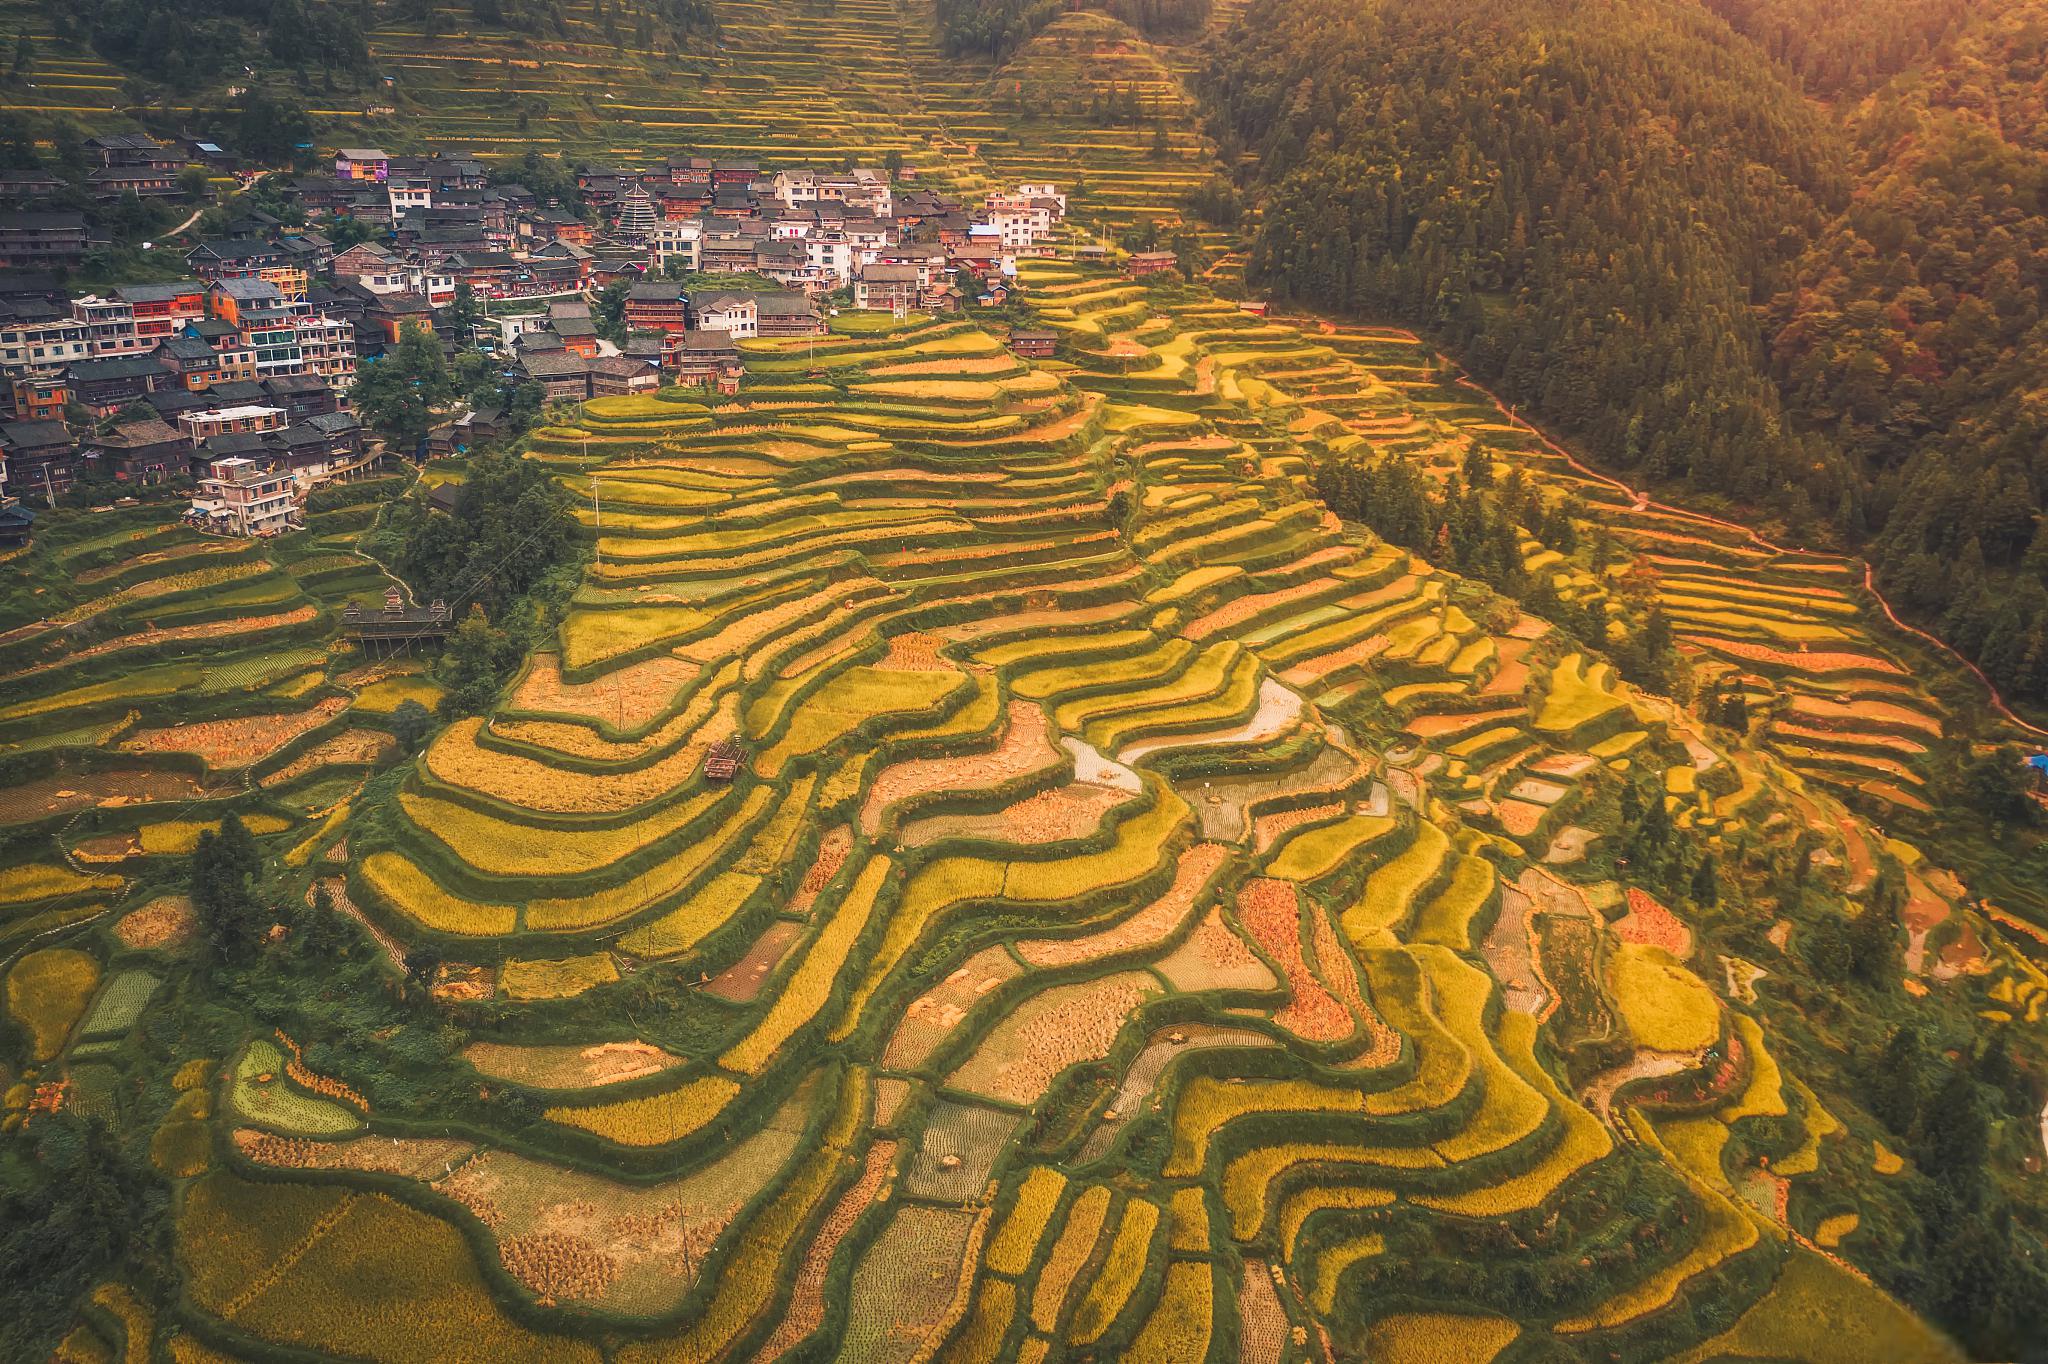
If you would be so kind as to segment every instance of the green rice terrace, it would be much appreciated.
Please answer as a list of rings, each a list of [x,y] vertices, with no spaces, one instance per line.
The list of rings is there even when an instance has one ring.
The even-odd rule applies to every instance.
[[[1846,562],[1789,552],[1582,473],[1401,333],[1260,319],[1209,293],[1044,260],[1024,280],[1062,359],[1027,365],[971,320],[847,318],[822,342],[745,341],[746,387],[714,408],[680,390],[594,401],[526,439],[580,508],[587,553],[573,598],[487,714],[444,724],[413,754],[393,715],[439,691],[420,659],[367,659],[342,640],[340,608],[380,601],[389,580],[357,544],[404,485],[392,478],[320,493],[303,530],[264,545],[204,538],[158,510],[53,514],[19,559],[0,638],[0,949],[5,965],[3,1162],[64,1112],[97,1116],[145,1158],[165,1241],[159,1280],[100,1283],[59,1347],[63,1360],[1148,1361],[1958,1360],[1964,1355],[1884,1289],[1955,1144],[1879,1103],[1842,1055],[1866,1043],[1839,992],[1870,989],[1944,1046],[2039,1053],[2038,884],[1980,889],[1923,834],[1956,739],[1913,642],[1882,623]],[[1332,514],[1310,472],[1333,458],[1523,483],[1555,516],[1513,548],[1561,607],[1610,626],[1593,640]],[[264,967],[209,976],[185,879],[189,852],[232,810],[258,840],[275,904]],[[1624,682],[1609,654],[1654,601],[1706,695],[1743,697],[1738,727]],[[1978,1155],[2020,1219],[2038,1206],[2039,1126],[2001,1117]],[[1847,937],[1871,981],[1823,985],[1814,945]]]

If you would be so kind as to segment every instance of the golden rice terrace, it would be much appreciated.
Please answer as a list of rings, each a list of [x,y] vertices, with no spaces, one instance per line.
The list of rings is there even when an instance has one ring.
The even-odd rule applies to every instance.
[[[747,341],[743,394],[712,408],[678,391],[599,401],[527,442],[576,496],[592,551],[570,609],[489,714],[451,724],[411,758],[388,735],[391,711],[434,684],[336,642],[340,607],[384,587],[352,543],[375,509],[341,501],[280,547],[221,546],[168,523],[55,525],[30,553],[66,565],[48,617],[6,639],[0,929],[9,954],[8,1125],[67,1102],[154,1129],[155,1166],[175,1188],[173,1300],[108,1284],[65,1348],[108,1359],[159,1332],[173,1360],[941,1361],[1947,1360],[1958,1356],[1858,1269],[1912,1165],[1779,1028],[1798,1011],[1774,991],[1795,927],[1747,869],[1795,856],[1845,920],[1882,876],[1905,887],[1906,990],[2028,1025],[2048,986],[1929,849],[1881,833],[1857,810],[1920,808],[1944,719],[1843,562],[1782,551],[1582,475],[1400,334],[1268,322],[1207,294],[1043,261],[1024,280],[1067,359],[1028,365],[969,320],[872,322],[805,344]],[[1755,724],[1741,742],[1623,681],[1601,652],[1477,583],[1338,521],[1308,489],[1310,451],[1409,461],[1433,480],[1481,461],[1610,529],[1628,552],[1600,570],[1527,534],[1517,548],[1564,602],[1652,592],[1710,683],[1743,691]],[[168,886],[183,853],[231,808],[391,981],[412,970],[439,1042],[412,1028],[164,1036],[149,1021],[190,951],[191,916]],[[1715,904],[1632,880],[1620,810],[1641,805],[1724,869]],[[87,650],[48,642],[97,621]]]

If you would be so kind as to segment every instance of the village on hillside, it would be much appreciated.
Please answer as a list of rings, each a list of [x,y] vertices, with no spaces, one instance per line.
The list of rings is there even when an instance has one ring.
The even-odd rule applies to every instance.
[[[338,148],[327,173],[296,178],[243,172],[219,145],[122,133],[89,138],[95,193],[165,198],[182,194],[188,169],[235,176],[283,212],[244,208],[181,255],[188,279],[75,293],[62,283],[95,246],[85,214],[28,210],[0,213],[0,393],[0,546],[28,538],[35,513],[86,481],[155,486],[188,475],[196,485],[188,520],[208,532],[256,537],[291,529],[315,486],[371,471],[387,449],[351,408],[350,386],[416,327],[432,335],[447,356],[472,346],[539,404],[645,392],[670,384],[736,393],[744,373],[737,341],[824,333],[828,314],[846,308],[902,315],[1002,307],[1016,285],[1018,259],[1048,255],[1068,204],[1057,184],[1023,183],[971,205],[918,185],[913,169],[764,169],[758,161],[675,154],[653,168],[575,167],[574,194],[546,197],[462,154],[403,156],[372,148]],[[483,403],[449,416],[412,455],[455,452],[507,433],[503,408]],[[30,205],[49,188],[36,174],[0,172],[0,199]],[[1136,254],[1125,265],[1133,275],[1175,268],[1171,253]],[[1050,353],[1051,334],[1019,329],[1012,342],[1026,356]]]

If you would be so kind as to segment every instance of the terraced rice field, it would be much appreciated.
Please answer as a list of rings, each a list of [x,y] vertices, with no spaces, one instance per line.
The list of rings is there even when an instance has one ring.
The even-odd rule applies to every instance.
[[[1753,829],[1824,836],[1835,861],[1820,874],[1850,894],[1872,858],[1896,855],[1849,802],[1883,797],[1843,765],[1807,758],[1770,726],[1944,737],[1903,664],[1828,670],[1779,628],[1779,614],[1836,630],[1827,654],[1888,659],[1851,587],[1819,561],[1777,563],[1781,590],[1760,616],[1734,575],[1673,568],[1659,579],[1701,658],[1738,657],[1767,716],[1762,747],[1737,754],[1540,622],[1478,586],[1337,522],[1305,490],[1305,430],[1438,465],[1469,439],[1598,497],[1599,487],[1549,463],[1511,424],[1420,378],[1413,342],[1381,333],[1308,333],[1241,314],[1199,289],[1135,290],[1056,261],[1026,274],[1046,318],[1076,338],[1067,360],[1026,368],[968,321],[908,320],[823,347],[828,381],[806,397],[786,390],[787,355],[758,341],[742,399],[714,412],[666,397],[589,403],[580,425],[542,428],[527,450],[602,508],[585,519],[598,549],[551,648],[538,653],[483,720],[447,726],[396,778],[395,799],[330,821],[299,786],[334,794],[332,766],[300,767],[338,737],[382,722],[350,697],[406,679],[329,651],[330,609],[375,570],[301,580],[289,545],[220,556],[264,589],[261,620],[312,607],[284,639],[234,637],[220,720],[345,702],[314,726],[209,730],[204,741],[121,752],[120,763],[49,786],[22,781],[7,798],[39,844],[0,877],[15,940],[158,893],[142,827],[210,815],[232,798],[290,821],[266,847],[305,849],[339,912],[360,916],[394,955],[426,947],[442,960],[451,1020],[489,1021],[463,1052],[454,1084],[518,1097],[474,1111],[456,1136],[384,1109],[259,1037],[224,1065],[223,1100],[181,1120],[228,1139],[177,1163],[188,1310],[224,1345],[238,1342],[397,1361],[429,1342],[439,1358],[1475,1359],[1548,1336],[1592,1357],[1648,1358],[1701,1348],[1748,1315],[1829,1301],[1831,1313],[1898,1322],[1895,1307],[1833,1261],[1794,1247],[1801,1187],[1841,1201],[1849,1136],[1732,993],[1736,976],[1698,959],[1683,909],[1643,895],[1601,845],[1594,816],[1626,776],[1666,792],[1672,822],[1711,846]],[[141,667],[97,673],[58,660],[31,629],[10,644],[17,672],[48,665],[3,735],[113,753],[125,735],[174,727],[148,678],[181,664],[177,644]],[[159,974],[130,967],[24,1004],[60,1065],[135,1027]],[[119,573],[50,602],[108,644],[173,622],[180,597]],[[35,553],[141,561],[176,531],[56,526]],[[972,365],[974,396],[938,404],[877,373],[930,359]],[[1812,1146],[1763,1170],[1730,1138],[1792,1115]],[[1621,500],[1601,504],[1647,554],[1662,522]],[[1756,548],[1688,522],[1686,559]],[[1936,917],[1966,914],[1930,862],[1916,875]],[[702,760],[731,741],[746,755],[731,783],[710,782]],[[1898,1358],[1948,1358],[1923,1332]],[[688,1046],[659,1019],[686,1010]]]
[[[489,160],[516,159],[531,150],[598,165],[644,168],[677,151],[755,159],[767,167],[878,161],[893,151],[928,185],[971,196],[1021,180],[1052,181],[1068,189],[1074,209],[1103,227],[1180,222],[1185,194],[1210,176],[1214,159],[1181,78],[1198,60],[1195,46],[1160,46],[1104,15],[1066,14],[1000,67],[941,56],[930,0],[847,0],[791,6],[760,0],[718,0],[719,37],[641,47],[631,8],[573,0],[564,7],[565,33],[531,36],[478,26],[468,7],[443,4],[398,23],[392,10],[368,38],[381,82],[370,89],[308,94],[321,145],[380,145],[394,151],[463,150]],[[34,88],[10,95],[7,107],[76,120],[89,128],[129,126],[120,72],[85,52],[56,49],[45,13],[22,0],[0,4],[0,33],[28,32],[39,44]],[[1103,99],[1119,107],[1113,121],[1097,115]],[[1218,5],[1218,25],[1234,7]]]
[[[330,490],[313,505],[304,532],[266,544],[211,539],[183,526],[170,505],[48,515],[29,553],[9,567],[31,585],[23,598],[41,618],[13,620],[0,638],[0,759],[8,773],[0,820],[10,849],[41,849],[41,861],[0,874],[0,947],[12,951],[106,907],[171,868],[232,804],[252,830],[287,846],[304,839],[396,752],[371,694],[405,659],[369,666],[338,641],[340,609],[352,603],[380,605],[388,582],[378,564],[351,552],[355,541],[403,480],[387,478]]]

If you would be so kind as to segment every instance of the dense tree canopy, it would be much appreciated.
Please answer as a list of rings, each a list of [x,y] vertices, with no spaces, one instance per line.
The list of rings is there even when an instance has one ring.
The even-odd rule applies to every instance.
[[[1219,141],[1257,153],[1240,171],[1262,206],[1250,274],[1282,297],[1410,321],[1430,330],[1508,399],[1573,436],[1609,465],[1776,514],[1800,537],[1865,545],[1898,596],[2020,698],[2048,699],[2048,533],[2036,529],[2048,476],[2048,321],[2048,106],[2048,2],[2009,0],[1968,8],[1940,0],[1648,3],[1485,0],[1451,7],[1418,0],[1255,0],[1221,46],[1208,89]]]
[[[454,398],[454,383],[439,343],[431,329],[409,322],[403,329],[398,345],[381,357],[361,365],[350,397],[365,422],[389,434],[396,448],[409,453],[422,442],[436,420],[437,410]]]
[[[140,75],[180,88],[190,88],[223,76],[242,74],[244,67],[275,67],[299,71],[319,71],[353,80],[368,78],[372,68],[366,33],[374,24],[374,12],[367,0],[189,0],[172,6],[156,0],[82,0],[78,3],[49,6],[59,35],[81,35],[100,55]]]
[[[548,571],[571,556],[575,525],[566,494],[543,464],[510,453],[494,452],[472,457],[451,513],[435,509],[422,500],[407,501],[396,514],[394,524],[403,539],[396,568],[425,595],[441,598],[460,611],[479,603],[493,619],[501,619],[515,600],[532,590]]]

